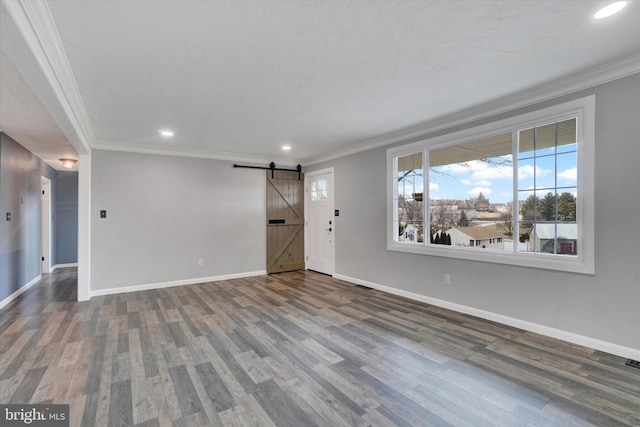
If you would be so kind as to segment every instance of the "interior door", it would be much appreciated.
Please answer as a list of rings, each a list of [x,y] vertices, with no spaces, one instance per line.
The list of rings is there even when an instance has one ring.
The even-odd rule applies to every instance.
[[[267,171],[267,270],[268,274],[301,269],[304,269],[304,233],[303,229],[304,219],[304,175],[297,172],[281,171]]]
[[[308,269],[331,275],[334,273],[334,241],[335,229],[333,183],[333,168],[319,171],[308,173],[305,180],[305,193],[307,212],[307,230],[306,265]]]

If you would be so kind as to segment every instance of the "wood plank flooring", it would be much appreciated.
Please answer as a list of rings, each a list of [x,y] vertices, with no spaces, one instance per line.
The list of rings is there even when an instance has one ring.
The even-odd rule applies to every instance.
[[[368,290],[316,273],[304,271],[100,297],[81,303],[76,302],[76,269],[58,269],[0,312],[0,403],[69,403],[71,426],[454,426],[640,426],[640,370],[625,365],[625,359],[373,290]]]

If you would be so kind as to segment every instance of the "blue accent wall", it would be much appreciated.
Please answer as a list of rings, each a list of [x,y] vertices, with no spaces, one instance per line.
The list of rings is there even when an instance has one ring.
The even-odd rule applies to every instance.
[[[54,227],[55,231],[55,264],[59,265],[62,264],[77,263],[78,253],[78,173],[74,171],[58,171],[55,183],[55,191],[51,191],[55,194],[55,201],[53,204],[55,211],[55,223]]]

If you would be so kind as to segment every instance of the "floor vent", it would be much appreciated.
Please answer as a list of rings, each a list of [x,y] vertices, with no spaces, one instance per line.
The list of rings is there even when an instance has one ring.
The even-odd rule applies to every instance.
[[[354,285],[357,287],[367,290],[372,290],[373,288],[362,285]]]
[[[633,359],[628,359],[626,363],[624,363],[628,366],[629,366],[640,369],[640,361],[632,360]]]

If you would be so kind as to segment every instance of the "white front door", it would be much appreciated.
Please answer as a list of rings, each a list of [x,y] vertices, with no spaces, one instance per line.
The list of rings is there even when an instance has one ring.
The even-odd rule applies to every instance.
[[[306,268],[333,276],[334,270],[334,241],[335,229],[333,183],[333,168],[308,173],[305,176],[305,193],[306,225],[305,230],[306,254],[305,258]]]

